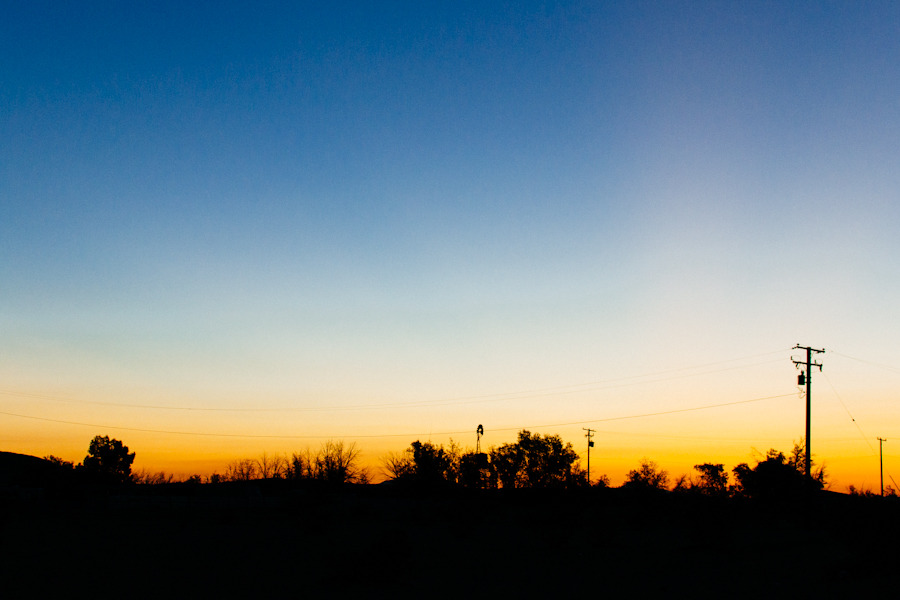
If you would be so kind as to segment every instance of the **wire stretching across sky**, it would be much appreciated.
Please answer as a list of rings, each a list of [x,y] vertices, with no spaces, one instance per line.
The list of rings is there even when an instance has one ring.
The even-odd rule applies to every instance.
[[[0,390],[1,395],[38,399],[66,403],[139,409],[202,412],[334,412],[364,410],[377,410],[475,404],[546,397],[567,394],[586,393],[637,385],[656,383],[741,369],[779,362],[780,358],[754,363],[688,373],[685,371],[695,371],[751,359],[781,354],[787,350],[778,350],[770,352],[688,367],[672,368],[649,373],[552,387],[528,390],[403,403],[398,402],[363,404],[344,406],[284,407],[214,407],[151,405],[92,401],[58,397],[50,395],[19,392],[12,390]]]
[[[831,348],[827,348],[828,352],[848,359],[889,371],[900,374],[900,368],[893,366],[855,357],[838,351]]]
[[[138,432],[190,436],[264,439],[349,439],[411,437],[454,435],[472,433],[468,430],[446,431],[441,432],[349,435],[280,435],[238,434],[161,430],[69,421],[0,411],[1,415],[69,425]],[[794,396],[794,392],[787,394],[782,394],[751,399],[646,413],[597,418],[588,420],[558,423],[491,428],[495,431],[516,431],[524,429],[539,429],[643,418],[726,407]]]
[[[848,416],[854,424],[859,432],[861,437],[869,447],[873,454],[877,454],[872,444],[869,440],[869,438],[863,431],[859,424],[853,416],[845,403],[831,381],[824,372],[821,374],[831,388],[835,396],[846,411]]]
[[[875,450],[874,446],[870,440],[869,436],[865,434],[857,421],[853,416],[833,384],[829,378],[824,373],[822,374],[835,396],[844,408],[852,422],[853,422],[860,434],[861,438],[865,441],[873,456],[877,456],[879,452]],[[832,351],[836,354],[868,364],[892,371],[897,372],[897,370],[887,366],[856,358]],[[896,488],[897,484],[894,479],[891,472],[887,472],[889,478]]]

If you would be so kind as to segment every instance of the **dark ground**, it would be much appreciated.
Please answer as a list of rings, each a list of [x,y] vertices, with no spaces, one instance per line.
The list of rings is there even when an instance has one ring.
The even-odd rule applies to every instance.
[[[522,490],[505,493],[424,492],[387,486],[366,486],[336,490],[274,482],[242,484],[146,486],[126,492],[114,488],[0,489],[0,594],[4,598],[36,597],[80,591],[131,596],[217,594],[275,597],[314,594],[371,597],[511,594],[563,596],[615,594],[717,596],[833,597],[878,592],[896,593],[900,500],[821,494],[812,500],[764,504],[669,493],[640,494],[620,489],[549,493]]]

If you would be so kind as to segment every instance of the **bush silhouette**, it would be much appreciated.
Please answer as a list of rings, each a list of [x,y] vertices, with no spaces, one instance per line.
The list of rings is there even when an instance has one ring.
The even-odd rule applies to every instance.
[[[770,448],[765,457],[752,468],[746,463],[739,464],[733,470],[736,481],[734,492],[750,497],[761,498],[791,497],[806,492],[821,490],[825,484],[825,472],[823,467],[815,471],[809,479],[805,475],[805,452],[802,441],[797,443],[789,456]]]
[[[640,468],[628,472],[624,487],[628,488],[645,489],[666,489],[668,484],[668,473],[664,470],[660,470],[656,463],[644,457],[640,462]]]

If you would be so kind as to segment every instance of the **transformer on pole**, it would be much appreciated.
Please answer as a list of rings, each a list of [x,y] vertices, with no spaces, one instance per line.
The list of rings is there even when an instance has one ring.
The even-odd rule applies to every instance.
[[[824,353],[825,349],[814,349],[810,347],[803,347],[798,344],[792,349],[799,349],[806,350],[806,358],[805,362],[800,360],[792,359],[792,362],[799,368],[805,367],[805,371],[802,371],[798,377],[798,385],[806,385],[806,431],[805,438],[806,446],[805,469],[805,474],[807,478],[811,478],[811,393],[812,367],[817,367],[822,371],[822,364],[818,363],[812,361],[812,353]]]
[[[590,450],[594,445],[592,438],[595,432],[595,430],[588,428],[583,428],[586,432],[586,438],[588,439],[587,462],[587,482],[589,486],[591,481],[590,474]]]

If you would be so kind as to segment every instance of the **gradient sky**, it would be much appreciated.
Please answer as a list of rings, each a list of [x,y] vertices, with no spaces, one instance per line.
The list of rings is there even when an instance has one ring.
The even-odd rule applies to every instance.
[[[518,428],[561,435],[584,455],[583,426],[597,429],[591,469],[619,483],[644,455],[678,476],[699,462],[750,462],[771,446],[787,451],[804,433],[804,400],[798,395],[791,346],[825,347],[823,374],[814,373],[813,452],[827,464],[836,489],[878,486],[877,436],[885,437],[885,468],[900,479],[900,346],[896,336],[900,269],[900,6],[891,2],[449,2],[307,3],[6,2],[0,11],[0,450],[81,460],[94,434],[117,436],[137,452],[136,469],[210,473],[239,458],[314,448],[329,437],[356,443],[371,466],[417,439],[474,447],[475,427],[484,424],[486,447],[513,440]],[[618,420],[604,420],[736,402],[730,406]]]

